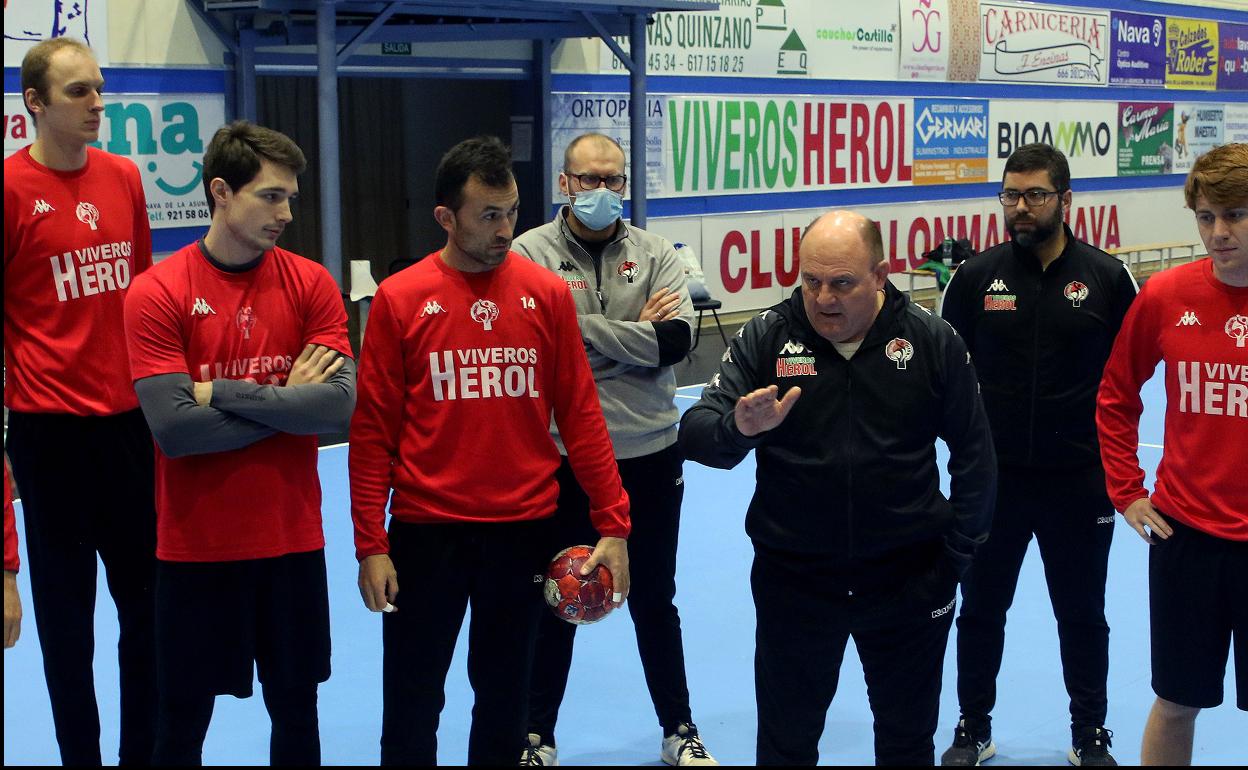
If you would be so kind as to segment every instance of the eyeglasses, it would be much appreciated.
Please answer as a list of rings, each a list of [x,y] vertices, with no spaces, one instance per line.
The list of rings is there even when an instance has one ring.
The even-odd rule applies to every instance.
[[[1028,206],[1037,207],[1045,205],[1050,197],[1060,195],[1062,191],[1053,191],[1034,188],[1021,192],[1014,190],[1005,190],[998,193],[998,200],[1005,206],[1016,206],[1020,199],[1025,200]]]
[[[589,190],[598,188],[600,184],[605,182],[606,188],[612,191],[619,192],[623,190],[627,181],[627,175],[617,175],[603,176],[595,174],[577,174],[565,171],[565,174],[572,179],[576,179],[583,190]]]

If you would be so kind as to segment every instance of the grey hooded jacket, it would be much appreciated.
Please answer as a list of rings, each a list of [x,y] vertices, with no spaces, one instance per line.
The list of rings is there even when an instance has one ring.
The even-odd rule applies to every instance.
[[[615,234],[597,262],[578,242],[564,218],[571,213],[565,205],[554,220],[525,233],[515,239],[511,249],[559,274],[567,282],[575,301],[582,336],[617,459],[629,459],[659,452],[676,442],[679,413],[674,402],[676,383],[672,365],[686,355],[691,344],[693,308],[687,292],[685,272],[672,244],[660,236],[620,223]],[[651,295],[664,286],[682,295],[678,319],[657,322],[638,322],[639,314]],[[554,425],[551,432],[562,453],[567,454]]]

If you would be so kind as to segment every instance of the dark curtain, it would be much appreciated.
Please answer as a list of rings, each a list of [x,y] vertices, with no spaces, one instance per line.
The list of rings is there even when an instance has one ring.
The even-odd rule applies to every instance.
[[[391,260],[409,254],[402,111],[401,81],[389,78],[351,78],[339,78],[339,133],[341,218],[344,282],[349,281],[349,260],[369,259],[376,279],[381,280]],[[289,135],[301,147],[308,160],[308,170],[299,178],[300,194],[292,222],[283,235],[282,246],[318,262],[322,261],[320,222],[320,162],[316,79],[312,77],[257,77],[259,122]]]

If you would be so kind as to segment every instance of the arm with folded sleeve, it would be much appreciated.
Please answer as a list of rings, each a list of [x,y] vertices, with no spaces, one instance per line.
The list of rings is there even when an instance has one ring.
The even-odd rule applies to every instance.
[[[684,269],[671,244],[664,240],[662,252],[655,261],[656,267],[650,286],[653,291],[635,321],[613,320],[602,314],[578,314],[578,324],[595,379],[603,379],[617,372],[617,366],[665,367],[675,364],[687,355],[692,343],[693,308],[687,290]]]
[[[239,449],[281,432],[297,434],[313,434],[345,428],[354,402],[354,363],[345,357],[311,356],[305,348],[306,362],[293,368],[287,386],[261,386],[239,381],[221,380],[209,391],[202,387],[213,383],[193,383],[188,373],[173,373],[146,377],[135,382],[135,389],[146,419],[157,443],[165,455],[171,458]],[[229,399],[229,393],[254,393],[264,400],[238,399],[244,416],[197,399],[197,390],[209,394],[212,400]]]
[[[262,385],[243,380],[218,379],[193,385],[198,405],[212,407],[286,433],[305,435],[346,431],[355,403],[355,361],[323,345],[308,344],[293,365],[285,386]]]

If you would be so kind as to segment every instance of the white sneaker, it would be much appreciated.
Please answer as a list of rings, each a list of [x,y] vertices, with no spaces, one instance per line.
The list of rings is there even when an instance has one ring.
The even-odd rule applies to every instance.
[[[531,733],[527,735],[528,744],[521,752],[519,766],[558,766],[557,747],[541,744],[541,736]]]
[[[719,764],[711,754],[706,749],[699,735],[696,725],[689,723],[681,724],[676,733],[668,736],[663,740],[661,750],[661,759],[665,764],[675,766],[710,766]]]

